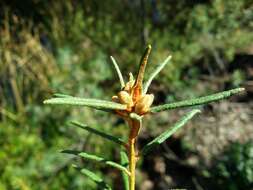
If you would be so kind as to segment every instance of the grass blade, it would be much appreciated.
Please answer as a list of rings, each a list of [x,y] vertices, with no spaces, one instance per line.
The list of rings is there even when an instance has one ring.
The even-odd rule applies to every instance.
[[[120,138],[113,136],[110,135],[100,131],[93,128],[89,127],[88,126],[75,121],[73,121],[70,123],[85,130],[89,132],[97,135],[100,136],[105,139],[109,140],[113,142],[121,145],[126,146],[126,143]]]
[[[113,56],[110,56],[111,59],[116,70],[120,81],[121,87],[121,89],[123,89],[125,85],[125,84],[122,74],[116,61]]]
[[[195,115],[198,113],[200,113],[200,110],[196,109],[194,109],[188,113],[181,119],[170,128],[157,137],[146,145],[144,147],[142,150],[142,154],[144,155],[148,153],[149,151],[158,145],[162,144],[162,143],[172,135],[179,129],[186,124],[188,120],[189,120]]]
[[[165,61],[158,65],[158,67],[153,71],[148,80],[145,84],[144,87],[143,94],[146,94],[150,85],[153,80],[158,74],[167,64],[170,60],[171,60],[172,56],[168,56],[165,60]]]
[[[153,107],[150,108],[150,112],[153,113],[155,113],[167,110],[174,109],[182,107],[186,107],[200,105],[205,104],[227,98],[240,92],[246,90],[243,88],[238,88],[230,90],[221,92],[207,96],[196,98],[193,99],[176,102],[162,105]]]
[[[130,174],[127,168],[115,162],[106,160],[105,158],[101,157],[91,154],[85,153],[87,152],[83,152],[72,150],[65,150],[63,151],[62,152],[62,153],[73,154],[81,157],[85,159],[94,161],[110,166],[119,170],[126,173],[127,175],[131,175]]]
[[[105,182],[102,178],[93,172],[89,170],[84,168],[80,168],[75,165],[73,165],[73,167],[80,171],[83,174],[87,177],[89,178],[97,184],[100,189],[107,190],[112,190],[112,188],[107,184]]]
[[[100,100],[94,99],[89,99],[74,97],[57,97],[59,98],[54,98],[46,100],[42,103],[46,104],[50,104],[67,105],[74,105],[91,107],[92,108],[102,110],[124,110],[126,109],[126,105],[121,104],[109,101]]]
[[[129,164],[128,157],[124,151],[121,151],[120,154],[121,161],[121,165],[125,167],[128,167]],[[129,179],[127,175],[125,174],[127,173],[122,172],[122,176],[124,187],[125,190],[129,190]]]

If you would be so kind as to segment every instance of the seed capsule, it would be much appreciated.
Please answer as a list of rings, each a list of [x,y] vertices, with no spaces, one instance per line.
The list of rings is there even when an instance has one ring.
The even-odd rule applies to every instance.
[[[125,104],[129,107],[132,107],[133,105],[132,97],[125,91],[120,91],[118,94],[118,96],[120,103]]]
[[[144,95],[141,99],[140,98],[137,102],[135,106],[135,113],[136,113],[140,115],[144,114],[149,111],[150,107],[152,104],[154,99],[154,95],[152,94],[146,94],[148,95]]]

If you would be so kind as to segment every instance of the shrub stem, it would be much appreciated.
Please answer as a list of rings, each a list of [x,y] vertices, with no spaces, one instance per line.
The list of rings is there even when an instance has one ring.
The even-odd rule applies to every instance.
[[[137,158],[136,157],[136,141],[138,134],[139,131],[141,127],[141,120],[130,119],[129,121],[128,119],[128,124],[131,130],[130,131],[128,143],[128,150],[129,168],[130,172],[129,181],[129,186],[130,190],[135,190],[135,171]]]
[[[135,138],[129,138],[129,165],[130,175],[129,184],[130,190],[135,190],[135,170],[136,164],[135,149]]]

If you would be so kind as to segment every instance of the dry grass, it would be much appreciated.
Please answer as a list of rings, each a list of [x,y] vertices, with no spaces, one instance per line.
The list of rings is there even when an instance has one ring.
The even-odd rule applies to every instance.
[[[3,26],[0,30],[0,80],[1,96],[0,106],[3,114],[6,107],[12,107],[16,111],[20,113],[24,113],[24,105],[38,98],[42,92],[49,92],[50,79],[56,74],[58,70],[52,53],[45,49],[41,43],[38,31],[32,31],[32,27],[28,24],[26,24],[21,20],[14,16],[10,17],[6,16]]]

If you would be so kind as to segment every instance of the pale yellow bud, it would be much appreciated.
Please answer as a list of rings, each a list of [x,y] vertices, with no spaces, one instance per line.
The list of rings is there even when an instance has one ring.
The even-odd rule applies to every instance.
[[[118,94],[118,96],[120,103],[125,104],[129,107],[132,107],[133,105],[132,97],[130,96],[128,92],[124,91],[120,91]]]
[[[118,103],[119,103],[119,99],[118,96],[112,96],[112,101]]]
[[[140,115],[144,114],[149,111],[150,107],[152,104],[154,99],[154,95],[152,94],[148,94],[146,95],[145,95],[137,101],[136,105],[135,106],[135,113],[139,114]]]

